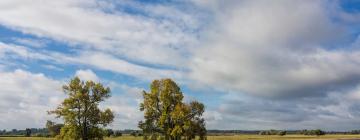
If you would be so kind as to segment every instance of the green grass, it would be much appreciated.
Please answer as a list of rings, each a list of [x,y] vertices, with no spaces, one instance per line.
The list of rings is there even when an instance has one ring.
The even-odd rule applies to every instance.
[[[319,139],[328,140],[347,139],[360,139],[360,135],[332,135],[318,136],[320,137],[314,136],[295,135],[277,136],[270,136],[250,135],[235,135],[233,136],[208,136],[208,140],[312,140]],[[26,137],[0,137],[0,140],[55,140],[51,138]],[[142,140],[142,137],[124,136],[120,137],[114,138],[105,138],[105,140]]]

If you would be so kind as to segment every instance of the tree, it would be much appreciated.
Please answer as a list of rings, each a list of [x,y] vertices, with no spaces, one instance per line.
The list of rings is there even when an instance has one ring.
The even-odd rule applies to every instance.
[[[117,137],[122,136],[122,132],[118,130],[114,132],[114,136]]]
[[[316,136],[325,135],[325,132],[319,129],[313,130],[315,132],[313,132]]]
[[[154,80],[150,86],[150,92],[143,91],[144,102],[140,104],[140,110],[144,112],[144,116],[145,120],[139,122],[139,128],[143,129],[144,138],[156,139],[160,136],[164,136],[164,140],[180,140],[183,136],[187,139],[191,139],[195,138],[195,135],[199,135],[201,139],[205,139],[206,132],[204,119],[202,117],[205,108],[202,103],[196,101],[186,104],[182,102],[184,96],[176,83],[170,79],[163,79],[161,80]]]
[[[305,135],[317,135],[315,136],[325,135],[325,132],[319,129],[315,129],[317,130],[303,130],[302,134],[303,133]]]
[[[106,136],[109,137],[113,135],[114,135],[114,131],[111,129],[107,129],[106,132]]]
[[[134,131],[129,134],[132,136],[137,137],[137,133],[138,132]]]
[[[60,133],[56,138],[63,139],[73,139],[77,140],[102,139],[104,130],[100,127],[105,127],[112,122],[114,117],[113,113],[110,109],[106,109],[103,111],[99,109],[99,103],[110,97],[110,88],[106,87],[99,83],[95,83],[92,81],[86,81],[88,82],[81,81],[77,76],[68,83],[68,84],[63,86],[63,90],[68,97],[54,110],[48,112],[51,114],[55,114],[57,118],[62,118],[64,121],[64,125],[61,129]]]
[[[197,101],[193,101],[188,104],[184,104],[183,107],[178,110],[176,109],[177,110],[173,113],[172,114],[174,118],[179,118],[175,121],[180,122],[184,122],[179,125],[182,126],[184,130],[184,135],[186,139],[191,140],[189,139],[194,139],[197,134],[201,140],[205,139],[206,134],[205,121],[202,117],[202,115],[204,112],[205,106],[201,103]]]
[[[282,136],[286,135],[287,132],[285,131],[278,131],[277,135]]]
[[[56,124],[56,123],[49,120],[48,120],[46,124],[46,128],[47,128],[51,137],[54,137],[60,134],[60,132],[61,128],[65,125],[61,124]]]
[[[30,137],[31,135],[31,129],[27,128],[26,128],[25,132],[26,131],[25,135],[26,137]]]

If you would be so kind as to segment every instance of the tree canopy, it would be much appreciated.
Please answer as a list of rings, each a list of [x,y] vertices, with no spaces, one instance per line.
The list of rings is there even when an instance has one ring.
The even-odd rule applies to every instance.
[[[61,124],[56,124],[56,123],[49,120],[48,120],[46,124],[46,128],[48,129],[49,133],[50,136],[53,137],[54,137],[60,134],[60,132],[61,128],[65,125]]]
[[[150,88],[150,92],[143,91],[143,95],[144,101],[140,105],[140,110],[144,112],[144,120],[139,122],[139,127],[143,130],[145,139],[156,139],[159,137],[164,137],[165,140],[179,140],[182,138],[189,139],[193,139],[196,135],[200,136],[200,139],[205,139],[206,132],[204,119],[202,117],[203,112],[204,114],[205,107],[203,104],[197,101],[193,101],[188,104],[184,103],[183,100],[184,96],[179,87],[175,82],[170,79],[163,79],[159,80],[155,80],[151,83]]]
[[[105,127],[112,122],[114,117],[113,113],[110,109],[100,110],[99,107],[99,103],[110,97],[110,88],[104,86],[100,83],[96,83],[92,81],[81,81],[77,76],[68,83],[68,84],[63,86],[63,90],[68,97],[54,110],[48,112],[51,114],[55,114],[57,118],[62,118],[64,121],[64,125],[61,129],[60,133],[56,138],[63,139],[73,139],[77,140],[80,139],[84,140],[95,139],[102,139],[103,137],[104,131],[101,127]]]

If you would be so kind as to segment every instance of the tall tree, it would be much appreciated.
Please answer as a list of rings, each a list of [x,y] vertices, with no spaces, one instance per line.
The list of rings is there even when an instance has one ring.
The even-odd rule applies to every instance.
[[[184,97],[180,89],[176,83],[170,79],[163,79],[161,80],[154,80],[150,86],[150,92],[143,91],[144,102],[140,104],[140,110],[144,112],[144,121],[139,121],[139,127],[143,130],[144,134],[144,138],[156,139],[160,136],[164,136],[164,140],[180,140],[183,136],[187,139],[191,139],[195,138],[195,135],[199,135],[201,139],[205,139],[206,130],[205,127],[205,122],[202,116],[205,107],[201,102],[194,101],[189,104],[182,103]]]
[[[100,83],[96,83],[92,81],[81,81],[77,76],[68,83],[68,84],[63,86],[63,90],[68,97],[54,110],[48,112],[51,114],[55,114],[59,118],[63,118],[64,122],[64,125],[61,129],[60,135],[57,136],[57,138],[62,139],[74,139],[76,140],[80,139],[84,140],[95,139],[102,139],[104,133],[102,127],[105,127],[112,122],[114,117],[113,113],[109,108],[103,111],[99,109],[99,103],[110,97],[110,88],[104,86]]]
[[[191,104],[186,104],[183,113],[184,111],[186,115],[183,115],[185,116],[180,119],[183,121],[181,121],[184,128],[186,139],[191,140],[189,139],[194,139],[197,134],[201,140],[207,139],[205,138],[206,134],[205,121],[203,117],[202,119],[203,112],[204,114],[205,107],[203,104],[197,101],[193,101],[189,103]],[[176,115],[178,114],[173,114]]]

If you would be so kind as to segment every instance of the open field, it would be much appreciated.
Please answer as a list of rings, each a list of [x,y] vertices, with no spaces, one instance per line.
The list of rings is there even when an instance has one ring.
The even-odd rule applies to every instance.
[[[233,136],[208,136],[208,140],[306,140],[315,140],[319,139],[326,140],[360,140],[360,135],[332,135],[318,136],[320,137],[314,136],[295,135],[277,136],[270,136],[250,135],[235,135]],[[53,138],[46,138],[28,137],[30,138],[24,137],[0,137],[0,140],[53,140]],[[142,137],[124,136],[120,137],[114,138],[105,138],[105,140],[142,140]]]

